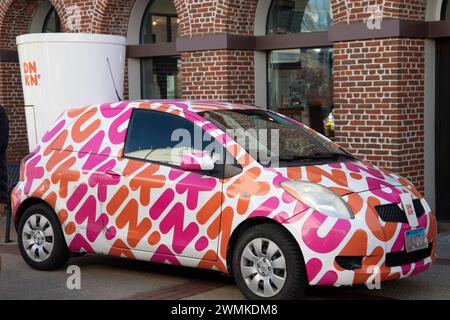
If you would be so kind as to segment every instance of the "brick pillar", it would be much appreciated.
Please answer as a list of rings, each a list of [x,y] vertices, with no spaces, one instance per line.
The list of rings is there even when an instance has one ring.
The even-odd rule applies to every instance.
[[[186,99],[207,99],[224,101],[228,101],[245,104],[254,104],[254,80],[253,57],[254,55],[252,51],[231,50],[218,50],[214,51],[190,52],[182,53],[182,66],[183,94]]]
[[[337,142],[361,157],[371,162],[408,178],[422,191],[424,187],[424,69],[425,41],[421,39],[393,39],[339,42],[334,44],[334,66],[333,77]],[[385,16],[414,20],[424,20],[426,3],[422,1],[385,1]],[[363,1],[352,1],[349,11],[343,1],[333,0],[333,15],[338,22],[346,23],[347,19],[351,22],[362,22],[366,17]]]
[[[23,157],[28,153],[28,143],[23,99],[19,63],[7,62],[0,62],[0,103],[5,109],[9,119],[10,130],[9,147],[7,151],[7,159],[9,163],[19,163]]]
[[[19,163],[22,158],[28,153],[28,143],[24,109],[24,105],[19,63],[15,62],[0,62],[0,103],[5,109],[10,121],[10,132],[9,147],[7,151],[7,160],[11,163]],[[43,0],[31,1],[10,1],[1,1],[0,8],[0,48],[8,50],[16,50],[16,36],[28,32],[31,22],[33,13]]]
[[[70,32],[91,33],[91,29],[100,28],[102,16],[102,13],[108,5],[108,0],[87,1],[81,0],[50,0],[60,18],[62,31],[65,32]],[[76,21],[81,24],[74,26],[72,18],[70,15],[75,15],[79,17],[80,21]]]
[[[182,63],[183,96],[187,99],[206,99],[226,101],[248,104],[254,104],[254,51],[236,50],[211,50],[199,52],[185,52],[181,53]],[[244,1],[230,0],[210,0],[206,1],[190,0],[179,0],[175,2],[180,19],[180,32],[182,37],[188,37],[226,33],[230,34],[247,35],[253,34],[253,26],[257,0]]]

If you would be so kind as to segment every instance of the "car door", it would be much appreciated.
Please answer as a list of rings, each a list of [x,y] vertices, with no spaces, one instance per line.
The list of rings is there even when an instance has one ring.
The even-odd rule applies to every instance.
[[[191,172],[181,169],[177,155],[180,148],[184,151],[200,151],[205,148],[205,143],[196,144],[185,141],[180,145],[180,135],[186,140],[186,136],[204,132],[192,122],[182,117],[159,111],[136,109],[132,115],[124,148],[124,156],[114,170],[102,173],[105,177],[114,176],[120,179],[120,183],[109,187],[104,210],[113,218],[105,233],[116,255],[118,250],[127,255],[133,250],[157,253],[151,260],[164,259],[173,255],[201,259],[214,259],[214,255],[207,254],[210,250],[217,251],[220,223],[211,223],[211,221],[220,221],[221,207],[223,198],[222,187],[223,166],[218,165],[212,172]]]

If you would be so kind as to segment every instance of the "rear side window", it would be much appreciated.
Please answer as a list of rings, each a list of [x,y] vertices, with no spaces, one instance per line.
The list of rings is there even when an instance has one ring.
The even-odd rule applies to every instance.
[[[205,152],[216,159],[218,164],[216,173],[209,172],[208,175],[214,175],[223,176],[225,159],[233,158],[218,141],[212,138],[209,134],[189,120],[178,116],[156,111],[138,109],[133,112],[128,130],[124,153],[125,157],[140,160],[159,163],[180,168],[181,159],[184,154],[191,153]]]

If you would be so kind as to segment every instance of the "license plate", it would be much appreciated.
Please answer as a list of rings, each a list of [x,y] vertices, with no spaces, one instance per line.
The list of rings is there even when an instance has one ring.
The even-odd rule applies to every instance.
[[[416,229],[408,231],[405,232],[405,238],[406,250],[408,253],[428,248],[428,241],[425,233],[425,229],[421,228],[423,229]]]

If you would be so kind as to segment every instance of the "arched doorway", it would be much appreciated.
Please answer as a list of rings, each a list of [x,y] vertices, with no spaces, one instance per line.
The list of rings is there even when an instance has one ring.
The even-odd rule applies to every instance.
[[[449,126],[450,113],[450,38],[441,38],[436,43],[436,127],[435,132],[436,136],[436,212],[439,220],[450,221],[450,164],[450,124]],[[442,5],[441,20],[450,20],[450,0],[444,0]]]
[[[30,28],[30,33],[56,33],[62,31],[61,25],[61,21],[56,10],[49,0],[45,0],[47,1],[42,2],[35,12],[33,16]]]

